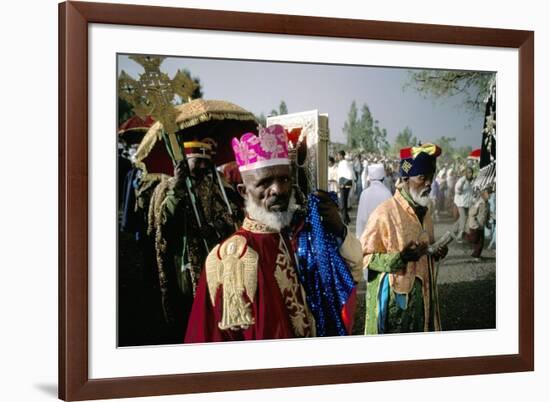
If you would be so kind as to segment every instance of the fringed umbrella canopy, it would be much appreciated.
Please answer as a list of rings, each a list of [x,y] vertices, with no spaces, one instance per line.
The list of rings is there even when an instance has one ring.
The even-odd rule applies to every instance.
[[[215,120],[219,121],[224,120],[247,121],[251,121],[255,122],[256,120],[253,114],[239,106],[229,102],[220,100],[212,100],[196,99],[176,107],[178,114],[176,120],[179,129],[182,130],[198,125],[205,122]]]
[[[157,174],[161,173],[169,175],[173,175],[173,163],[170,155],[163,140],[163,131],[161,122],[157,122],[152,125],[143,138],[135,154],[135,163],[137,167],[143,170],[144,174]]]
[[[176,120],[177,125],[179,129],[177,136],[179,142],[194,140],[200,140],[211,139],[216,145],[216,152],[213,159],[217,166],[234,161],[234,156],[231,144],[232,137],[238,137],[247,132],[252,132],[257,133],[257,128],[258,122],[253,114],[239,106],[229,102],[220,100],[210,100],[198,99],[181,105],[177,107],[178,113]]]
[[[178,129],[176,135],[178,144],[192,140],[199,140],[204,141],[209,139],[216,143],[216,154],[212,156],[214,163],[219,166],[234,160],[234,156],[231,144],[232,137],[238,137],[247,132],[257,132],[257,122],[254,115],[241,107],[227,101],[198,99],[181,105],[176,106],[177,115],[176,122]],[[136,165],[148,173],[158,173],[173,174],[173,153],[170,148],[168,139],[161,123],[156,121],[150,128],[143,138],[136,153]]]

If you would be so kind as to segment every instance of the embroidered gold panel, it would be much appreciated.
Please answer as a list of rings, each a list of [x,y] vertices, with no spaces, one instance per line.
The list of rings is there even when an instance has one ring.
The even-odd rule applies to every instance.
[[[276,267],[274,273],[275,278],[280,289],[288,312],[293,329],[296,335],[300,337],[311,336],[312,332],[311,323],[309,319],[309,315],[304,301],[305,299],[300,300],[297,295],[302,295],[302,290],[297,277],[296,272],[291,261],[292,261],[282,236],[280,236],[278,254],[276,260]]]
[[[258,254],[251,248],[247,246],[246,238],[240,235],[235,235],[215,247],[209,254],[205,263],[206,277],[211,302],[214,306],[217,289],[221,285],[223,289],[222,320],[217,324],[221,330],[230,329],[235,330],[247,328],[255,323],[252,311],[251,304],[243,296],[245,291],[249,300],[253,301],[257,288],[257,276]]]

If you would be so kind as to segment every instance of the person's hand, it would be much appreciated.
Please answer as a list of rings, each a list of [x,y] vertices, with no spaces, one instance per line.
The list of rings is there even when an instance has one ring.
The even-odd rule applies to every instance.
[[[401,252],[401,259],[405,262],[415,262],[419,260],[422,256],[427,254],[428,247],[428,243],[421,243],[414,241],[410,241],[404,248]]]
[[[177,188],[181,189],[185,187],[185,173],[186,169],[184,166],[184,160],[178,161],[174,168],[174,178],[175,182],[174,186]]]
[[[317,190],[314,194],[320,199],[319,206],[319,212],[322,221],[326,229],[337,236],[343,237],[345,230],[345,226],[340,215],[337,204],[331,199],[328,193],[322,190]]]
[[[445,246],[440,247],[432,254],[436,261],[438,261],[442,259],[444,259],[448,252],[448,248],[445,244]]]

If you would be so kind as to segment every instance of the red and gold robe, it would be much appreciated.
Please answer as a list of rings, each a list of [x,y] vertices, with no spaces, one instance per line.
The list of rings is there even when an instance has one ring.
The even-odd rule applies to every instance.
[[[240,340],[278,339],[315,336],[315,322],[306,302],[305,293],[296,274],[294,247],[289,237],[258,222],[246,218],[241,228],[232,236],[214,248],[210,253],[205,263],[204,270],[200,277],[185,338],[185,343],[191,343]],[[359,241],[352,235],[348,234],[340,250],[357,280],[361,277],[361,263],[362,255]],[[346,312],[348,317],[353,317],[354,299]]]

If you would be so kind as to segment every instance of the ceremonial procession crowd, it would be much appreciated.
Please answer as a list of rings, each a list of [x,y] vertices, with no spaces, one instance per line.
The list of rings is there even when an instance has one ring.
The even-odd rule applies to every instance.
[[[485,239],[490,240],[487,248],[494,249],[496,245],[496,185],[494,181],[475,185],[475,159],[454,161],[443,164],[437,168],[432,181],[428,205],[432,219],[436,221],[445,216],[451,216],[456,221],[453,230],[458,243],[468,242],[473,244],[472,257],[479,259]],[[377,206],[383,201],[391,197],[399,186],[401,176],[399,172],[400,159],[391,159],[383,155],[356,153],[348,158],[345,151],[339,151],[336,158],[331,157],[329,161],[329,188],[339,193],[339,201],[345,221],[349,224],[349,208],[354,203],[358,204],[356,223],[356,235],[359,239],[364,230],[369,217]]]
[[[150,289],[151,301],[162,311],[163,323],[155,330],[162,333],[155,343],[187,343],[348,335],[352,330],[360,282],[366,281],[366,312],[364,334],[400,333],[441,330],[437,282],[439,261],[446,257],[450,240],[471,242],[473,258],[481,257],[486,228],[495,229],[494,188],[475,188],[471,167],[436,166],[441,150],[436,144],[428,144],[402,149],[398,161],[369,156],[347,159],[343,150],[329,161],[329,192],[318,190],[305,194],[295,182],[295,162],[288,146],[287,132],[281,125],[273,125],[254,133],[244,133],[231,141],[235,161],[216,167],[212,159],[217,151],[215,142],[196,140],[183,143],[185,158],[176,164],[173,175],[158,175],[149,180],[140,180],[140,169],[131,166],[121,153],[119,164],[122,208],[121,231],[132,232],[142,256],[143,282]],[[452,234],[444,240],[434,238],[433,220],[452,210],[458,217]],[[355,233],[350,228],[349,205],[353,196],[359,201]]]

